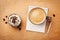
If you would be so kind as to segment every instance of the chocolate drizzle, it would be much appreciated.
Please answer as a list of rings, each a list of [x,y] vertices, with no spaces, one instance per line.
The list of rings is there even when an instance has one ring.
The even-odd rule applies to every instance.
[[[12,21],[12,23],[14,23],[15,25],[17,18],[16,16],[13,17],[11,17]]]

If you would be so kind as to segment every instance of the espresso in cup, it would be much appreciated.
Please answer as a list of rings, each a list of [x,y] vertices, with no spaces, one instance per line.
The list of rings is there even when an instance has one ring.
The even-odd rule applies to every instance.
[[[30,21],[34,24],[39,24],[43,23],[46,17],[46,14],[44,10],[40,8],[35,8],[31,10],[29,14],[29,17]]]

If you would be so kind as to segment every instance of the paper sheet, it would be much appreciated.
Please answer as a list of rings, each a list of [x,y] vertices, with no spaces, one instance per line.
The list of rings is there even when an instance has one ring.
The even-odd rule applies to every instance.
[[[30,10],[34,8],[38,7],[40,6],[29,6],[28,11],[28,15],[27,19],[26,30],[39,32],[45,32],[45,31],[46,19],[42,24],[38,25],[32,24],[29,19],[29,14]],[[44,9],[44,11],[46,12],[46,16],[48,12],[48,8],[40,7],[40,8]]]

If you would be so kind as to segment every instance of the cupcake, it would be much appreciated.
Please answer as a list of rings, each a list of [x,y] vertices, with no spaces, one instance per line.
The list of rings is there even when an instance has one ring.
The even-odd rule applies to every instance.
[[[14,14],[11,14],[8,18],[8,22],[10,25],[14,27],[18,27],[21,23],[21,19],[18,15]]]

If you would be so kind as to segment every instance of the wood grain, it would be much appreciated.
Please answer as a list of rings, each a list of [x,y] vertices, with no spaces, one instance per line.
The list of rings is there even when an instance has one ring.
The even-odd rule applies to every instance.
[[[60,0],[0,0],[0,40],[60,40]],[[52,23],[50,31],[48,34],[44,33],[31,32],[27,31],[26,31],[25,27],[26,29],[26,23],[28,8],[28,6],[31,6],[29,5],[38,6],[49,8],[48,16],[51,16],[52,18]],[[8,16],[13,13],[16,13],[17,14],[21,17],[22,21],[21,30],[11,27],[9,24],[5,24],[5,22],[9,19],[4,16]],[[4,18],[7,20],[3,21],[3,19]],[[53,17],[53,14],[55,14],[55,17]]]

